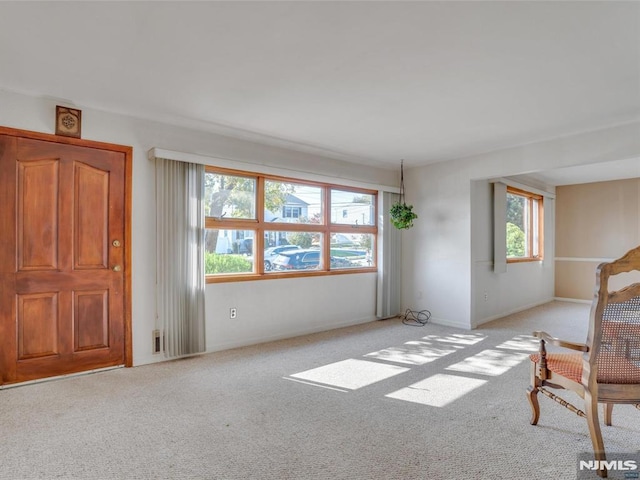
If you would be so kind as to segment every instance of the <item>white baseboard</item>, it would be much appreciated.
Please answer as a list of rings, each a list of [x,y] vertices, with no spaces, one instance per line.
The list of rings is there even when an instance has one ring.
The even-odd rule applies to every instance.
[[[435,317],[431,317],[428,322],[429,323],[456,328],[464,329],[465,330],[470,330],[471,326],[467,323],[459,322],[453,320]]]
[[[590,304],[592,303],[592,300],[578,299],[569,298],[561,297],[554,297],[554,300],[557,301],[569,302],[573,303]]]

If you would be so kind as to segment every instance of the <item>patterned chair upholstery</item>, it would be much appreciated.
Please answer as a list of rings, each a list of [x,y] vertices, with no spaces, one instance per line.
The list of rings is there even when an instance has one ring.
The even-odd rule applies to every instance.
[[[640,272],[640,246],[615,261],[599,265],[596,271],[596,287],[589,320],[589,328],[586,342],[582,344],[560,340],[542,331],[533,332],[540,340],[539,352],[531,355],[531,383],[527,391],[528,399],[532,410],[531,425],[537,425],[540,413],[537,394],[542,393],[587,420],[596,460],[607,460],[598,415],[598,403],[604,404],[604,423],[611,426],[612,411],[615,404],[633,404],[640,409],[640,283],[631,283],[617,291],[609,291],[609,280],[611,276],[631,272]],[[550,391],[550,389],[566,389],[576,392],[584,401],[584,412]],[[546,344],[570,349],[582,353],[547,353]],[[607,469],[597,471],[600,477],[607,477]]]
[[[583,358],[581,354],[557,353],[559,354],[547,354],[546,362],[548,371],[567,378],[575,382],[581,382],[583,363]],[[531,361],[537,364],[540,362],[540,354],[533,354],[529,356]]]

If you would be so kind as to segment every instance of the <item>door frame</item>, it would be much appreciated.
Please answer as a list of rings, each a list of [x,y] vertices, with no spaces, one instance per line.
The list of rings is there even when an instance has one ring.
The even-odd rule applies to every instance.
[[[125,177],[124,194],[124,260],[123,264],[124,282],[123,298],[124,308],[124,361],[126,367],[133,367],[132,334],[132,317],[131,312],[132,304],[131,271],[131,227],[132,205],[132,169],[133,147],[120,145],[76,138],[24,130],[0,126],[0,135],[19,137],[56,143],[123,153],[125,161],[124,170]]]

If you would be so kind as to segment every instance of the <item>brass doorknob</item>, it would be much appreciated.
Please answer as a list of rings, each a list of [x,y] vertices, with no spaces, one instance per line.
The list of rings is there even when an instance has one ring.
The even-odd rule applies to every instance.
[[[116,272],[117,272],[121,271],[121,267],[120,265],[117,265],[113,266],[112,270]]]
[[[118,240],[113,240],[112,245],[115,247],[119,247],[121,246],[121,242]]]

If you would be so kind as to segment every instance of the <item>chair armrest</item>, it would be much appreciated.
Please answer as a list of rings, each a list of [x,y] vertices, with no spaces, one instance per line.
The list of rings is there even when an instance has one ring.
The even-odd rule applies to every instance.
[[[539,338],[544,341],[553,345],[574,350],[585,352],[589,352],[589,347],[585,344],[581,344],[567,341],[563,340],[553,337],[546,332],[542,331],[534,331],[532,336]]]

